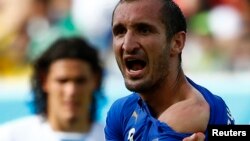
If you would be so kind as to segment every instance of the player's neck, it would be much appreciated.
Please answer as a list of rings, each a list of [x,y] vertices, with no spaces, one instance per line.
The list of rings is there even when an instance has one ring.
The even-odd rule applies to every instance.
[[[89,132],[89,131],[91,128],[91,124],[92,124],[88,119],[82,118],[81,119],[77,119],[61,120],[51,120],[50,118],[49,122],[53,130],[63,132],[77,132],[82,133]]]
[[[154,91],[149,94],[145,94],[141,95],[141,96],[146,103],[147,103],[152,111],[153,115],[156,117],[159,115],[169,107],[174,104],[185,99],[187,97],[185,96],[186,90],[188,90],[190,86],[182,70],[180,70],[176,75],[172,76],[168,76],[168,77],[165,81],[164,85],[163,85]]]

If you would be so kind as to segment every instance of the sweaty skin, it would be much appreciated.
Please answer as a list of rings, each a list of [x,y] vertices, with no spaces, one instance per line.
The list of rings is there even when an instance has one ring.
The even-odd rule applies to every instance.
[[[176,33],[171,40],[167,40],[166,33],[166,29],[160,17],[161,1],[149,0],[145,0],[141,1],[123,2],[115,10],[112,24],[113,28],[113,47],[118,65],[122,73],[127,88],[132,91],[138,92],[144,101],[148,104],[154,115],[159,120],[166,123],[176,131],[181,133],[200,132],[205,132],[209,120],[210,110],[208,104],[204,98],[187,80],[182,70],[179,66],[179,55],[182,51],[184,47],[186,37],[186,33],[183,31]]]

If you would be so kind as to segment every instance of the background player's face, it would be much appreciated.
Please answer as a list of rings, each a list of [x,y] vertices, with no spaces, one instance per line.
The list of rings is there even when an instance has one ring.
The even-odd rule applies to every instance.
[[[96,87],[96,79],[91,69],[89,64],[83,61],[75,59],[60,59],[51,64],[45,82],[43,86],[44,91],[48,94],[48,118],[52,117],[55,119],[63,121],[69,120],[89,118],[89,111],[92,99],[92,95]]]
[[[160,18],[161,1],[148,0],[138,1],[134,1],[121,3],[116,9],[114,14],[112,26],[113,34],[113,48],[118,65],[124,77],[126,86],[129,90],[143,93],[154,88],[160,84],[164,81],[168,74],[169,53],[169,49],[167,40],[166,35],[166,30],[164,25]]]

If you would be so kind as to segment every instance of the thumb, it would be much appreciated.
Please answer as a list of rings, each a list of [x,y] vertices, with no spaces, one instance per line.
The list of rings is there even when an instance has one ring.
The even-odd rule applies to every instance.
[[[204,133],[200,132],[196,133],[195,133],[190,136],[183,139],[183,141],[204,141],[205,140],[205,136]]]

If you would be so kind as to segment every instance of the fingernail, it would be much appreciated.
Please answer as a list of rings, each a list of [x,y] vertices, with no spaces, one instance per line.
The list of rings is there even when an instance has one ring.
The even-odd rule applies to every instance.
[[[189,138],[194,139],[195,139],[195,137],[196,133],[195,133]]]

